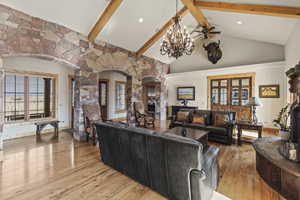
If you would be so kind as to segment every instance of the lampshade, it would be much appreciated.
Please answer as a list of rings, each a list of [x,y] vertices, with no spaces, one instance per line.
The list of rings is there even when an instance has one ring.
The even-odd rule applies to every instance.
[[[255,97],[251,97],[250,96],[249,101],[247,105],[248,106],[263,106],[262,103],[261,103],[259,98]]]

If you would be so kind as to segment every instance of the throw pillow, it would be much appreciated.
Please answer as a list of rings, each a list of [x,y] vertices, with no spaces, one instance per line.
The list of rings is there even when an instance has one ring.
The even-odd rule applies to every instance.
[[[193,118],[193,122],[191,123],[198,124],[205,125],[205,117],[203,116],[194,116]]]
[[[181,111],[177,112],[177,121],[184,122],[188,122],[189,116],[189,112],[185,111]]]
[[[214,125],[218,127],[224,127],[226,124],[226,115],[222,114],[215,114],[214,117]]]

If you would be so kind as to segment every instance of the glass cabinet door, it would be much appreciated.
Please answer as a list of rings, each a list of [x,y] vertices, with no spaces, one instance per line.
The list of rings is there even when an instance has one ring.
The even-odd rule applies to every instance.
[[[219,92],[218,88],[213,88],[212,91],[212,104],[219,104]]]

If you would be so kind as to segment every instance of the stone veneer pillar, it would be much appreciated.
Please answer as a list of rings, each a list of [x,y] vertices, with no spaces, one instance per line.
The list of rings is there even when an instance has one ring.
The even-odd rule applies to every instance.
[[[4,117],[4,87],[3,89],[4,85],[4,76],[3,65],[3,61],[1,57],[0,58],[0,162],[3,161],[3,135]]]
[[[94,72],[93,70],[88,70],[80,69],[82,70],[77,70],[75,73],[75,91],[74,100],[75,104],[74,123],[74,127],[75,129],[74,134],[74,138],[77,140],[82,141],[86,140],[86,134],[84,131],[84,121],[83,116],[82,105],[87,104],[93,104],[98,103],[98,72]]]

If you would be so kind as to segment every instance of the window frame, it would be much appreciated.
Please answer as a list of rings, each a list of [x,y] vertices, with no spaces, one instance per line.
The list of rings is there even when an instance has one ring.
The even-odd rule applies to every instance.
[[[115,113],[122,113],[126,112],[127,107],[127,103],[126,100],[127,102],[126,94],[127,82],[123,81],[115,81]],[[117,106],[117,85],[122,85],[126,86],[123,88],[125,88],[124,95],[124,99],[125,103],[124,101],[125,108],[123,109],[118,109]]]
[[[3,70],[4,74],[4,78],[7,75],[11,75],[24,76],[24,100],[25,98],[24,105],[24,116],[25,114],[24,120],[8,121],[4,120],[4,124],[17,124],[28,123],[44,121],[49,120],[57,119],[57,114],[58,114],[57,110],[58,100],[58,74],[46,73],[29,71],[4,68]],[[29,81],[29,77],[49,78],[53,79],[53,85],[52,89],[53,91],[53,95],[51,100],[53,105],[52,111],[52,115],[49,117],[30,119],[29,116]],[[5,93],[4,89],[5,89],[3,85],[3,94]],[[4,99],[3,106],[5,106],[5,100]],[[4,117],[5,115],[5,107],[4,108]]]

